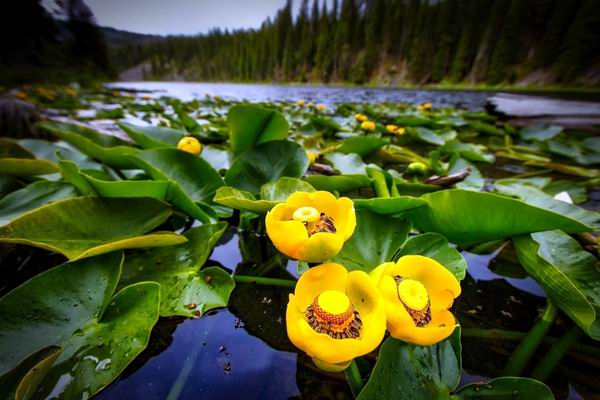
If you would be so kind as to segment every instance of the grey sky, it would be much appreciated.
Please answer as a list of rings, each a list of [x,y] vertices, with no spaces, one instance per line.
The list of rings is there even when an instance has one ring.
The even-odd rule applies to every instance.
[[[274,17],[276,11],[285,4],[285,0],[85,0],[86,4],[91,8],[99,25],[136,32],[158,34],[188,34],[203,33],[214,27],[227,28],[245,28],[258,27],[269,16]],[[295,0],[294,5],[297,10],[301,0]],[[309,10],[313,2],[309,0]]]

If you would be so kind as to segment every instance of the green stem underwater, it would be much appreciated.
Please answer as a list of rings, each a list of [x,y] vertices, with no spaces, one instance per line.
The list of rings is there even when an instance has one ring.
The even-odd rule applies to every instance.
[[[552,373],[559,362],[572,345],[576,343],[577,340],[583,336],[583,331],[576,325],[575,325],[553,345],[550,350],[538,364],[533,371],[530,377],[543,382],[552,374]]]
[[[552,324],[557,314],[557,309],[549,299],[541,317],[527,334],[514,351],[504,369],[503,375],[508,376],[520,376],[533,355],[541,343]]]
[[[364,386],[363,380],[358,367],[355,360],[353,360],[348,367],[344,372],[354,398],[357,398],[359,394]]]

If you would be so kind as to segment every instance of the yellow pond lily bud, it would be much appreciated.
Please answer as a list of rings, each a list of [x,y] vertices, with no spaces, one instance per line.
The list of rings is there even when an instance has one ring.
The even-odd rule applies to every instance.
[[[362,129],[366,131],[374,131],[376,126],[374,122],[372,121],[365,121],[361,123],[361,129]]]
[[[427,257],[416,255],[408,255],[400,258],[396,263],[390,262],[380,265],[369,274],[383,297],[387,316],[387,328],[392,336],[403,341],[423,346],[432,345],[450,336],[457,325],[454,316],[449,310],[453,303],[454,299],[460,295],[461,291],[460,283],[452,273],[436,261]]]
[[[288,197],[285,203],[277,204],[266,216],[266,231],[274,246],[282,253],[294,259],[310,262],[319,262],[324,261],[336,255],[341,249],[345,241],[349,239],[353,233],[356,225],[356,218],[353,203],[349,198],[344,197],[337,199],[331,193],[323,191],[315,192],[297,192]]]
[[[386,131],[390,133],[396,133],[398,130],[399,129],[398,126],[391,124],[387,125],[386,126]]]
[[[359,113],[358,112],[355,116],[356,121],[361,123],[365,121],[367,121],[368,117],[366,115]]]
[[[200,154],[202,150],[202,146],[200,142],[195,138],[190,136],[186,136],[179,141],[177,145],[177,149],[196,155]]]
[[[307,155],[310,165],[314,164],[317,158],[317,153],[313,152],[307,151]]]
[[[319,368],[329,371],[340,371],[345,369],[354,358],[371,352],[379,345],[385,335],[386,319],[385,306],[381,295],[368,275],[362,271],[348,272],[342,265],[334,263],[326,263],[310,269],[301,276],[296,285],[294,294],[290,294],[286,314],[286,324],[288,337],[293,344],[308,354]]]
[[[298,99],[296,103],[298,105],[296,106],[303,107],[304,107],[305,103],[306,102],[302,99]]]
[[[407,173],[411,174],[412,175],[423,175],[427,172],[428,168],[427,167],[424,163],[420,162],[413,162],[408,165],[407,169]]]
[[[147,94],[142,97],[143,99],[144,100],[149,101],[147,100],[151,100],[151,96]]]
[[[316,107],[317,111],[322,112],[324,112],[326,109],[327,108],[325,104],[317,104]]]
[[[311,102],[309,102],[305,105],[309,108],[312,108],[313,107],[313,103]]]

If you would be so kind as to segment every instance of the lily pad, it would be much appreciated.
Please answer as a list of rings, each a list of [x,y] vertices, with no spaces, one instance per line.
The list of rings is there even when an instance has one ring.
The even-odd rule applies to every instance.
[[[352,174],[365,175],[367,174],[366,170],[367,166],[359,155],[354,153],[348,154],[340,153],[336,152],[334,153],[327,154],[324,158],[330,162],[337,171],[342,174]]]
[[[428,203],[420,198],[409,196],[399,196],[397,197],[362,199],[353,199],[354,204],[357,209],[367,209],[381,215],[394,215],[408,210],[426,205]]]
[[[550,388],[541,382],[534,379],[518,377],[499,377],[484,383],[475,383],[466,385],[460,388],[455,394],[459,399],[468,400],[492,399],[497,400],[531,399],[540,400],[553,400],[554,396]]]
[[[417,138],[423,142],[431,144],[440,146],[447,142],[456,138],[457,132],[453,130],[446,131],[441,133],[436,132],[423,127],[417,127],[415,128],[411,128],[410,132]]]
[[[239,190],[232,187],[227,186],[219,188],[213,200],[216,203],[233,209],[242,210],[253,212],[257,214],[265,214],[280,201],[259,200],[250,192]]]
[[[138,145],[144,149],[150,149],[160,147],[174,147],[182,137],[186,135],[186,133],[182,131],[166,127],[146,126],[140,126],[124,122],[118,124],[120,128],[124,130]]]
[[[367,210],[359,210],[356,212],[357,224],[354,233],[350,239],[345,243],[342,250],[330,261],[340,263],[350,270],[360,270],[368,272],[385,262],[392,261],[394,257],[406,240],[411,228],[411,224],[407,219],[392,218],[374,213]]]
[[[41,160],[24,158],[0,158],[0,174],[2,174],[19,177],[23,177],[45,175],[55,173],[59,171],[58,166],[54,163],[45,160]]]
[[[0,242],[16,243],[29,245],[60,253],[71,259],[82,258],[126,248],[151,247],[177,244],[186,241],[185,237],[171,232],[156,233],[143,235],[165,222],[172,212],[168,204],[151,198],[108,198],[82,197],[62,200],[36,209],[22,215],[0,229]]]
[[[189,230],[183,235],[189,240],[185,243],[175,246],[143,250],[127,255],[124,265],[119,287],[125,286],[136,282],[149,281],[158,282],[161,286],[161,295],[160,316],[197,316],[196,312],[203,314],[211,309],[227,306],[229,297],[235,285],[230,275],[222,269],[217,267],[202,268],[216,244],[226,229],[227,223],[222,223],[203,225]]]
[[[302,177],[308,168],[309,162],[305,150],[299,145],[295,143],[287,141],[270,141],[251,148],[238,156],[235,160],[225,176],[225,180],[229,185],[239,189],[248,191],[254,194],[258,194],[263,184],[270,182],[275,181],[284,176],[296,178]]]
[[[403,256],[408,255],[420,255],[432,258],[438,262],[451,272],[459,280],[464,279],[467,269],[467,263],[459,251],[455,247],[451,246],[443,236],[435,233],[426,233],[409,238],[395,258],[398,259]]]
[[[482,176],[478,168],[472,163],[462,158],[454,158],[450,163],[450,167],[448,171],[448,175],[457,173],[467,167],[469,167],[471,172],[464,180],[455,184],[456,189],[457,188],[466,190],[481,191],[485,184],[485,180]]]
[[[543,288],[554,304],[568,315],[591,337],[596,340],[600,340],[600,321],[597,316],[600,312],[600,271],[597,267],[598,260],[591,254],[583,249],[577,241],[568,235],[558,230],[535,233],[514,238],[513,242],[519,259],[526,270]]]
[[[557,125],[535,124],[527,127],[521,130],[520,133],[521,137],[525,140],[545,140],[550,139],[562,132],[563,128]]]
[[[0,226],[8,223],[24,213],[54,201],[77,196],[77,192],[71,184],[63,182],[37,181],[27,186],[8,195],[0,200]]]
[[[351,174],[347,175],[334,175],[330,176],[324,175],[309,175],[304,177],[303,179],[312,185],[316,190],[336,191],[340,193],[344,193],[370,185],[371,179],[365,175],[354,175]]]
[[[389,143],[387,140],[378,137],[372,136],[357,136],[349,138],[342,141],[340,145],[337,149],[337,151],[346,154],[355,153],[363,157],[364,157],[372,153],[381,147]]]
[[[270,182],[263,185],[260,191],[261,195],[261,199],[278,202],[286,201],[289,196],[297,191],[310,192],[314,192],[316,189],[306,182],[297,178],[283,177],[275,182]]]
[[[413,223],[416,228],[424,232],[435,232],[443,235],[452,242],[463,245],[486,242],[515,236],[527,233],[558,229],[571,233],[590,231],[592,228],[578,221],[542,208],[536,207],[518,200],[490,193],[475,192],[458,189],[451,189],[426,194],[421,197],[429,205],[410,210],[405,214]]]
[[[29,355],[50,346],[61,346],[63,350],[37,388],[34,398],[46,398],[55,387],[62,391],[52,395],[66,399],[82,397],[85,393],[92,396],[116,378],[123,370],[147,345],[152,327],[157,322],[160,297],[158,283],[146,282],[129,286],[114,295],[114,291],[121,272],[122,254],[116,252],[60,265],[33,278],[9,293],[0,300],[0,335],[2,346],[0,354],[0,374],[4,374],[16,366]],[[65,381],[63,377],[66,373],[70,378]]]
[[[231,147],[234,153],[239,154],[255,146],[271,141],[277,141],[286,139],[289,133],[289,124],[283,115],[277,111],[251,105],[236,105],[230,109],[227,115],[227,122],[230,132],[230,139]]]

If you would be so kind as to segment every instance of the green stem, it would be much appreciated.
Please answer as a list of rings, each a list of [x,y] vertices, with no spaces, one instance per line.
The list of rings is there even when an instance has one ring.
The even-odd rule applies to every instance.
[[[258,284],[276,286],[287,287],[294,288],[297,282],[293,280],[273,278],[253,276],[241,275],[233,275],[234,281],[242,283],[254,283]]]
[[[531,378],[544,382],[551,374],[564,355],[575,342],[583,335],[583,332],[576,324],[552,346],[550,350],[538,364],[532,372]]]
[[[527,334],[514,351],[505,367],[503,375],[508,376],[520,376],[531,358],[541,343],[552,324],[557,314],[557,309],[549,299],[541,317]]]
[[[363,380],[358,367],[355,360],[353,360],[345,371],[345,375],[350,387],[351,391],[355,398],[358,398],[358,396],[364,386]]]
[[[395,183],[392,182],[391,187],[391,196],[394,197],[399,197],[400,195],[399,191]]]
[[[369,176],[373,179],[372,184],[377,197],[391,197],[388,189],[386,180],[384,174],[380,171],[376,169],[368,169]]]

